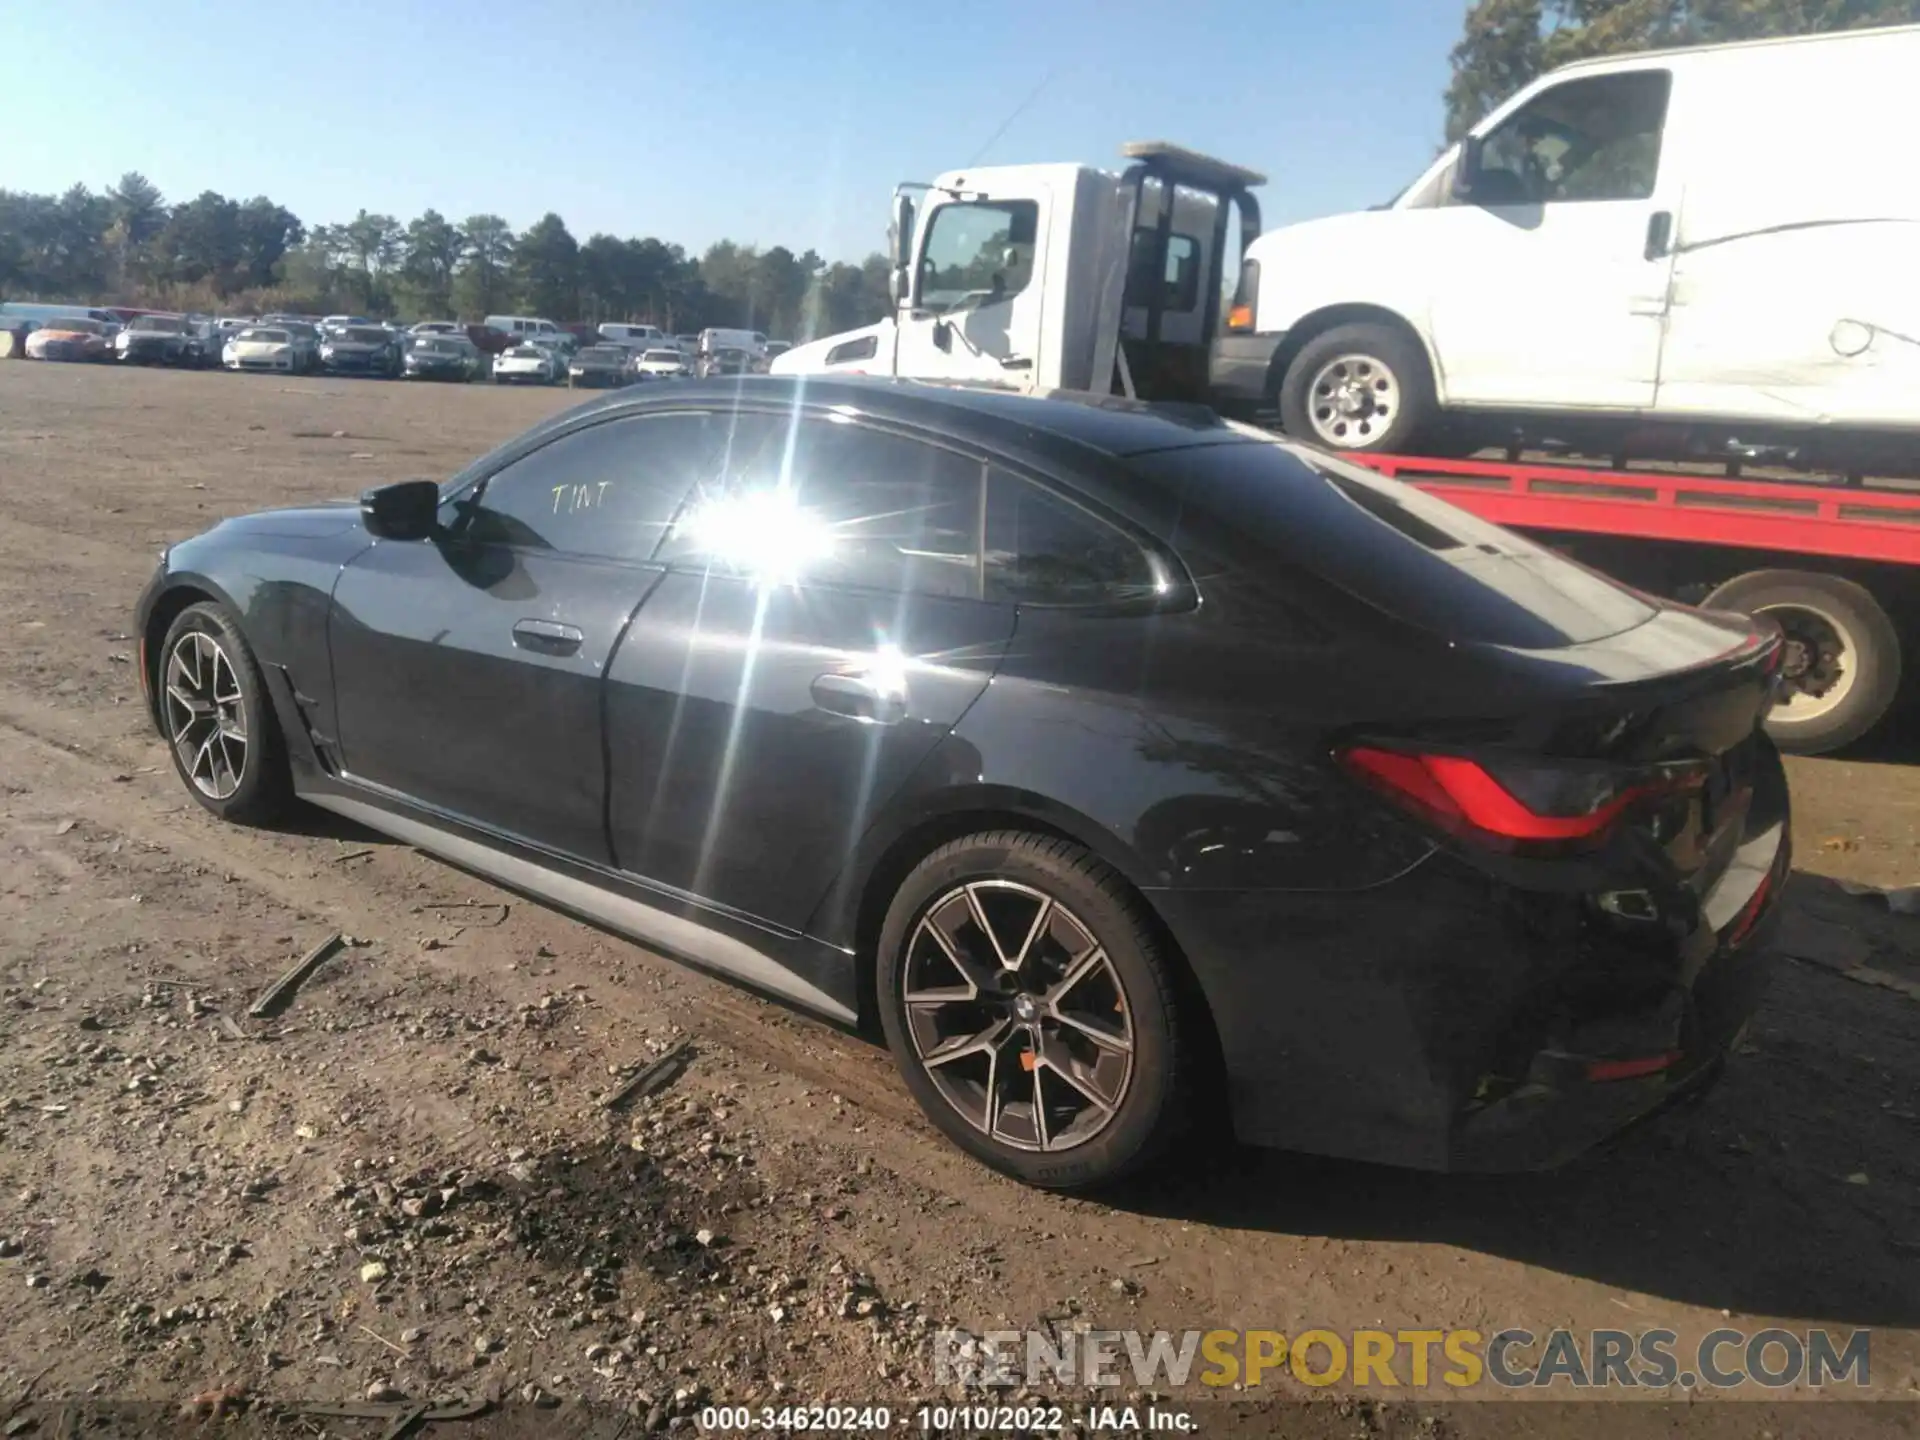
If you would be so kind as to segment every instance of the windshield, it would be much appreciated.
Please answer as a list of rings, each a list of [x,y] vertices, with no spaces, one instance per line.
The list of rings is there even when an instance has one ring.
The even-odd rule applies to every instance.
[[[586,348],[578,352],[576,359],[581,362],[610,363],[624,363],[625,352],[613,347],[597,346]]]
[[[387,332],[381,329],[367,328],[350,328],[343,332],[341,338],[351,343],[360,344],[380,345],[387,343],[389,336]]]
[[[1392,617],[1452,641],[1544,649],[1589,643],[1637,627],[1653,617],[1655,610],[1625,589],[1586,568],[1408,485],[1335,458],[1268,440],[1189,447],[1141,456],[1134,462],[1140,470],[1165,481],[1270,551],[1275,562],[1296,564]]]
[[[181,319],[165,317],[143,316],[135,319],[128,329],[136,331],[179,335],[188,333],[188,323]]]
[[[310,325],[290,322],[285,324],[284,329],[293,338],[313,339],[318,332]]]
[[[529,359],[536,359],[543,358],[545,352],[538,347],[531,345],[519,345],[505,353],[514,358]]]
[[[675,350],[657,349],[652,349],[644,352],[643,359],[649,362],[664,362],[677,364],[681,363],[682,359],[681,353]]]
[[[414,346],[416,354],[450,355],[459,353],[457,347],[447,340],[428,338],[420,341]]]
[[[240,331],[235,338],[236,342],[277,343],[285,343],[290,339],[286,331],[277,329],[249,328]]]

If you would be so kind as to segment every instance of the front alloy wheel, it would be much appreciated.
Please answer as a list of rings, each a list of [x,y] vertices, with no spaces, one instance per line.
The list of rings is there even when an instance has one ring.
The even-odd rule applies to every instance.
[[[217,816],[243,823],[269,823],[283,813],[293,793],[286,749],[257,661],[237,624],[222,605],[207,600],[185,607],[174,619],[158,648],[154,675],[155,715],[178,771],[196,800]]]
[[[184,776],[203,794],[216,801],[229,800],[238,789],[245,771],[248,747],[244,699],[232,660],[214,637],[201,630],[191,630],[181,635],[168,653],[164,683],[164,708],[168,735]]]
[[[1061,838],[996,830],[952,840],[921,860],[893,894],[879,938],[874,976],[881,1023],[902,1076],[928,1118],[959,1146],[991,1166],[1028,1183],[1058,1189],[1096,1188],[1141,1169],[1183,1132],[1199,1073],[1194,1033],[1206,1031],[1182,963],[1167,950],[1138,893],[1093,854]]]

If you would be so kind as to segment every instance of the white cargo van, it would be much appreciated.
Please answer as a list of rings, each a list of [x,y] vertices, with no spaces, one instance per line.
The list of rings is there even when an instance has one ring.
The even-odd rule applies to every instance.
[[[1920,414],[1920,164],[1888,161],[1882,147],[1920,134],[1920,25],[1641,54],[1574,64],[1534,81],[1489,116],[1386,208],[1292,225],[1262,236],[1246,254],[1249,274],[1222,345],[1224,387],[1249,403],[1276,403],[1288,431],[1339,449],[1402,450],[1440,417],[1554,417],[1721,424],[1744,436],[1778,430],[1915,427]]]
[[[484,321],[485,326],[521,341],[544,340],[550,343],[558,343],[564,334],[554,322],[545,318],[503,315],[488,315]]]
[[[671,345],[673,340],[655,325],[608,322],[598,325],[597,330],[600,337],[609,342],[641,350]]]
[[[745,351],[755,359],[764,358],[768,339],[764,333],[740,329],[710,328],[699,333],[698,352],[705,357],[725,348]]]

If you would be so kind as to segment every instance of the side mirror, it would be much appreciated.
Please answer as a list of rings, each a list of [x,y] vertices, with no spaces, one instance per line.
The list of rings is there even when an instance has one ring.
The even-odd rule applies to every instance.
[[[1469,135],[1460,142],[1450,182],[1450,195],[1454,200],[1468,202],[1473,199],[1477,181],[1482,165],[1482,153],[1483,141],[1481,137]]]
[[[440,491],[437,483],[426,478],[398,482],[374,488],[363,493],[360,500],[362,522],[366,530],[375,537],[399,540],[421,540],[432,534],[437,520],[440,501]]]
[[[904,193],[895,191],[889,228],[890,258],[889,293],[893,306],[897,309],[913,301],[911,265],[914,246],[915,208],[912,199]]]

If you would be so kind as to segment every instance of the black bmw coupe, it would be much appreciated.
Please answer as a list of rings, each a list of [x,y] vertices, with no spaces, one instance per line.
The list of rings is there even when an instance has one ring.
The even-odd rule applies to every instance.
[[[1789,847],[1787,784],[1761,726],[1781,655],[1771,629],[1649,599],[1400,483],[1194,409],[865,381],[769,377],[633,388],[555,416],[446,481],[408,480],[337,502],[236,517],[169,549],[138,606],[141,671],[155,722],[195,799],[233,821],[268,822],[298,797],[830,1019],[883,1032],[911,1091],[944,1132],[984,1161],[1034,1184],[1066,1188],[1113,1180],[1221,1116],[1242,1141],[1434,1169],[1550,1166],[1711,1080],[1756,1002]]]

